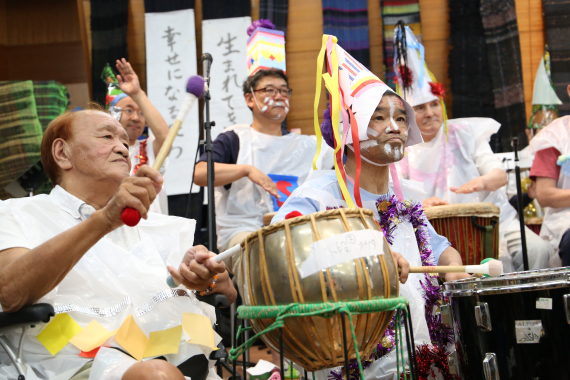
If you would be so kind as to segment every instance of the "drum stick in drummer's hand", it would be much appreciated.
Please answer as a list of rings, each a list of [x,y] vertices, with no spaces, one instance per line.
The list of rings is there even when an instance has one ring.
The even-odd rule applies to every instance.
[[[213,261],[213,262],[218,263],[227,259],[233,256],[238,253],[241,249],[241,245],[237,244],[231,248],[209,259]],[[176,283],[176,282],[171,275],[169,275],[166,281],[169,286],[169,287],[174,288],[180,285],[181,284]]]
[[[485,274],[492,276],[492,277],[501,275],[503,272],[503,266],[501,261],[497,260],[490,260],[480,265],[452,266],[414,266],[410,267],[410,273],[462,273]]]
[[[158,154],[152,167],[156,170],[160,169],[164,161],[168,155],[172,146],[174,140],[177,135],[184,120],[191,109],[199,98],[203,97],[204,93],[204,79],[200,76],[191,76],[187,83],[186,90],[187,92],[176,119],[169,132]],[[130,208],[125,208],[121,215],[121,219],[125,225],[132,227],[135,226],[139,223],[141,217],[137,210]]]

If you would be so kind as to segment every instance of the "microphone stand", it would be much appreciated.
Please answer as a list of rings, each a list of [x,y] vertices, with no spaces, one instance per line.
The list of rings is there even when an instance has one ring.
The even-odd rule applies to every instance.
[[[523,265],[525,271],[529,271],[528,255],[527,251],[526,238],[524,218],[523,203],[523,198],[522,194],[521,181],[518,153],[518,137],[513,137],[512,141],[512,145],[514,149],[515,160],[515,174],[516,180],[517,200],[518,212],[520,227],[520,231],[522,247]]]
[[[205,147],[205,151],[207,155],[207,183],[208,215],[208,246],[209,250],[215,253],[218,253],[217,247],[216,222],[214,192],[215,188],[214,184],[215,180],[213,149],[213,144],[211,134],[211,127],[215,126],[215,122],[210,120],[210,100],[211,98],[209,90],[209,71],[203,73],[206,80],[205,84],[204,103],[205,108],[204,115],[204,125]],[[208,53],[202,54],[202,61],[203,63],[208,55],[211,63],[211,57]]]

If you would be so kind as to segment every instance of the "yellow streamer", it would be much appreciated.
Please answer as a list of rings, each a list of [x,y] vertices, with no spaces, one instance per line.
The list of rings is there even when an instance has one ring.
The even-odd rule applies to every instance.
[[[318,56],[317,64],[316,87],[315,97],[314,104],[314,123],[315,133],[317,137],[317,148],[316,153],[313,160],[313,170],[317,170],[316,164],[321,151],[322,134],[321,132],[318,115],[318,108],[320,99],[321,89],[321,78],[323,67],[323,63],[325,55],[326,49],[326,43],[328,36],[323,34],[323,40],[321,49]]]

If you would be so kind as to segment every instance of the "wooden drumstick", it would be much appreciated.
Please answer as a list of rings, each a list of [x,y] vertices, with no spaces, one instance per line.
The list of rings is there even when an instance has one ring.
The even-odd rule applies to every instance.
[[[492,276],[500,276],[503,272],[503,266],[501,261],[497,260],[490,260],[480,265],[452,266],[414,266],[410,267],[410,273],[467,273],[486,274]]]
[[[196,101],[204,95],[204,79],[200,76],[191,76],[187,83],[186,90],[187,92],[175,121],[170,129],[168,134],[158,154],[152,167],[156,170],[159,170],[170,151],[174,140],[177,135],[180,128],[190,109],[192,108]],[[132,208],[125,208],[121,215],[121,219],[125,225],[132,227],[135,226],[139,223],[141,217],[138,211]]]
[[[213,262],[218,263],[231,257],[238,253],[241,250],[241,246],[242,245],[238,244],[221,253],[209,259],[213,261]],[[166,281],[169,286],[169,287],[174,288],[180,285],[174,279],[171,275],[169,275]]]

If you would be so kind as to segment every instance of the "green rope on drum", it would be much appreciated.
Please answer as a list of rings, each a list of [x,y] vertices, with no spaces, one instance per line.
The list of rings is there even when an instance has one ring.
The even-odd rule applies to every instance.
[[[387,299],[381,298],[371,300],[338,302],[301,304],[295,303],[287,305],[263,306],[242,306],[238,307],[238,318],[243,319],[260,319],[275,318],[274,322],[262,331],[256,334],[238,347],[231,349],[229,355],[231,361],[233,361],[251,347],[256,340],[263,335],[272,331],[283,327],[286,318],[296,317],[294,318],[318,316],[328,318],[343,313],[347,315],[353,340],[356,357],[359,367],[361,379],[364,380],[363,370],[359,353],[357,341],[352,319],[352,314],[365,314],[369,313],[397,311],[403,310],[407,313],[408,300],[403,297],[396,297]],[[242,333],[252,327],[242,329],[240,325],[236,335],[236,342]],[[403,351],[401,350],[403,365]],[[399,312],[397,319],[400,321]]]

